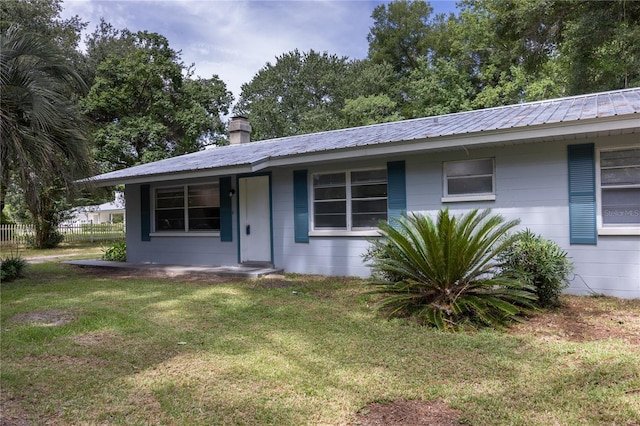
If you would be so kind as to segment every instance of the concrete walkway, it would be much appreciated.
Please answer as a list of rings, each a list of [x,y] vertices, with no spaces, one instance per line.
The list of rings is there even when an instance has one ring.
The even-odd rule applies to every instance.
[[[164,273],[170,276],[176,276],[191,273],[205,273],[220,276],[224,276],[248,278],[259,278],[266,275],[283,273],[283,269],[277,269],[261,265],[254,265],[219,266],[215,267],[203,266],[194,266],[172,265],[150,264],[119,262],[100,260],[72,260],[62,262],[62,263],[84,267],[91,267],[121,269],[155,271]]]

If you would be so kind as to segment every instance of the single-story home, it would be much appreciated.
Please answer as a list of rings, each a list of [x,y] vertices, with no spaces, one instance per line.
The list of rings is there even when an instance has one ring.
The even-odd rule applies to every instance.
[[[104,224],[123,223],[125,214],[125,201],[124,192],[116,191],[115,196],[113,201],[108,202],[97,205],[83,206],[74,208],[68,212],[69,219],[65,221],[66,223],[77,224],[93,223],[94,224]]]
[[[377,234],[375,224],[411,210],[433,214],[445,207],[458,214],[473,208],[489,208],[509,219],[521,219],[521,225],[561,245],[576,266],[568,292],[580,294],[594,292],[628,298],[640,298],[640,88],[635,88],[324,132],[248,143],[251,128],[246,118],[234,118],[228,127],[232,144],[91,177],[96,185],[125,184],[128,262],[221,266],[263,262],[293,273],[367,277],[371,273],[361,257]]]

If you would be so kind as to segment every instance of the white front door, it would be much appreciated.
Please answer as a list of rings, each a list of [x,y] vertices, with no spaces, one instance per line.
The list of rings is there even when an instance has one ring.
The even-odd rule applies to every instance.
[[[238,191],[239,205],[240,259],[241,263],[260,262],[271,262],[271,214],[269,184],[269,176],[258,176],[254,177],[240,178]]]

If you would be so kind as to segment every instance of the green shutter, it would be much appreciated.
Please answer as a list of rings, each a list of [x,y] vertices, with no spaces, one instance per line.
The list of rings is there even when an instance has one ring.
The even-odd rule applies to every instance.
[[[141,225],[141,241],[150,241],[151,221],[151,208],[150,185],[141,185],[140,190],[140,197]]]
[[[233,240],[232,203],[232,197],[228,196],[232,188],[232,177],[222,177],[219,179],[220,199],[220,240],[223,241],[228,242]]]
[[[293,172],[293,186],[294,208],[294,234],[296,243],[309,243],[309,220],[308,197],[308,185],[307,170],[297,170]]]
[[[403,161],[387,162],[387,174],[388,214],[388,219],[399,218],[402,213],[406,212],[406,181],[405,162]]]
[[[591,142],[590,144],[568,145],[569,203],[570,227],[570,244],[597,244],[596,215],[596,200],[594,146]]]

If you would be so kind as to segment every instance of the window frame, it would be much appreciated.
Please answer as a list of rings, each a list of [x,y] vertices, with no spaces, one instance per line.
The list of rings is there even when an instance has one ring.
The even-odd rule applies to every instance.
[[[388,171],[386,167],[382,166],[380,167],[374,167],[321,171],[309,174],[308,191],[308,200],[310,208],[309,215],[309,220],[310,224],[309,231],[309,236],[379,236],[380,234],[377,227],[353,227],[353,205],[352,188],[353,186],[351,174],[355,172],[380,171],[385,171],[387,191],[386,197],[370,197],[366,199],[385,199],[386,221],[389,217],[388,202],[389,197],[388,188]],[[321,228],[317,229],[315,225],[315,202],[314,179],[316,175],[344,174],[345,178],[346,228]],[[363,198],[356,198],[355,200],[363,200]]]
[[[457,202],[480,201],[496,201],[496,164],[495,157],[486,157],[484,158],[479,158],[460,160],[446,161],[442,163],[442,190],[443,195],[441,199],[442,203]],[[448,194],[448,188],[449,178],[447,175],[447,164],[481,161],[491,160],[492,165],[491,182],[492,189],[491,192],[479,193],[453,194]],[[466,178],[481,177],[486,177],[490,175],[486,174],[479,174],[477,175],[471,175]]]
[[[595,173],[596,187],[596,212],[597,234],[600,235],[640,235],[640,222],[637,224],[604,224],[602,213],[603,206],[602,201],[602,181],[601,152],[622,151],[632,149],[638,149],[638,146],[613,146],[611,147],[602,147],[596,149]],[[622,188],[640,188],[640,184],[632,184],[630,185],[618,185]]]
[[[170,185],[153,187],[151,193],[151,208],[152,232],[148,235],[153,236],[160,236],[164,237],[169,236],[174,237],[195,236],[212,237],[220,235],[220,229],[213,229],[209,230],[203,229],[189,229],[189,188],[198,187],[217,187],[218,192],[217,205],[211,206],[212,207],[220,209],[220,198],[221,198],[219,181],[207,182]],[[162,230],[157,228],[157,195],[158,191],[165,189],[182,189],[182,193],[184,202],[182,207],[185,226],[185,230]]]

